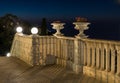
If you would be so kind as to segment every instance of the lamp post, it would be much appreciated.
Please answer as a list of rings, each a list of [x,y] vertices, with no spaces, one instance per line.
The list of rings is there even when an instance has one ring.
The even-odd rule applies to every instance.
[[[61,23],[60,21],[56,21],[50,24],[54,26],[52,28],[56,30],[57,32],[54,34],[52,35],[57,36],[63,36],[63,34],[59,31],[65,27],[62,25],[65,25],[65,23]]]
[[[88,25],[91,23],[87,22],[87,19],[78,17],[76,19],[77,21],[72,23],[75,25],[75,29],[78,30],[79,30],[79,34],[78,34],[74,37],[79,38],[85,38],[89,37],[84,34],[84,30],[85,30],[89,29]]]

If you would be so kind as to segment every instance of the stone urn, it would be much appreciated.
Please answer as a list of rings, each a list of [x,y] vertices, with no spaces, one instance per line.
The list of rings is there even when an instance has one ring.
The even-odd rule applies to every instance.
[[[56,30],[56,33],[52,35],[57,36],[63,36],[63,34],[59,31],[64,28],[65,23],[61,23],[60,21],[56,21],[50,24],[54,26],[52,28]]]
[[[89,37],[84,34],[84,30],[85,30],[89,29],[88,25],[91,23],[87,22],[88,21],[84,18],[77,18],[77,21],[72,23],[75,25],[75,29],[78,30],[79,30],[79,34],[78,34],[74,37],[79,38],[86,38]]]

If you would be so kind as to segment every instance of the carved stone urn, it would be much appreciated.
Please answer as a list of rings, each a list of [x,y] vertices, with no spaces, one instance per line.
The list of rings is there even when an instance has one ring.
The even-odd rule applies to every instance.
[[[72,23],[75,25],[75,29],[78,30],[79,30],[79,34],[78,34],[74,37],[79,38],[85,38],[89,37],[84,34],[84,30],[85,30],[89,29],[88,25],[91,23],[87,22],[88,21],[84,18],[81,18],[80,17],[76,18],[77,21]]]
[[[52,28],[56,30],[56,33],[52,35],[57,36],[63,36],[63,34],[59,31],[65,27],[62,25],[65,25],[65,23],[61,23],[60,21],[56,21],[50,24],[54,26]]]

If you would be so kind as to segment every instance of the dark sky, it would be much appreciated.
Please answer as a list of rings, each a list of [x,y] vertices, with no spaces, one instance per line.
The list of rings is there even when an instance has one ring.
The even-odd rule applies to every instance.
[[[120,0],[0,0],[0,16],[2,16],[8,13],[14,14],[25,19],[36,19],[36,20],[43,17],[50,18],[73,18],[77,16],[88,17],[86,18],[94,19],[103,18],[116,19],[120,19]]]
[[[87,33],[89,34],[91,38],[96,38],[107,39],[120,40],[120,4],[120,0],[0,0],[0,17],[3,16],[8,13],[16,15],[19,17],[28,21],[34,25],[39,25],[41,21],[41,18],[45,17],[46,19],[47,17],[47,22],[50,18],[49,25],[50,25],[51,22],[57,19],[60,20],[68,20],[64,22],[67,24],[66,25],[64,31],[67,34],[74,36],[76,33],[74,29],[73,29],[74,27],[72,23],[74,18],[79,16],[88,18],[88,21],[91,23],[90,28]],[[48,26],[51,28],[53,26]],[[69,24],[67,23],[68,21],[69,23]]]

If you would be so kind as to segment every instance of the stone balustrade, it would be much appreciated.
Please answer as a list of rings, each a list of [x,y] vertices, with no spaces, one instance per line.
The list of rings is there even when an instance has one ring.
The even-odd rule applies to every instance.
[[[43,65],[54,64],[58,64],[64,67],[71,69],[77,73],[83,72],[83,74],[93,77],[99,80],[105,81],[107,83],[120,83],[120,41],[110,41],[102,40],[88,39],[86,35],[82,32],[84,32],[84,30],[88,29],[88,25],[91,23],[85,22],[76,22],[72,23],[75,24],[75,28],[81,32],[75,37],[65,37],[64,34],[63,34],[59,31],[65,27],[62,26],[66,23],[61,23],[57,21],[57,23],[52,23],[53,27],[53,28],[57,30],[57,33],[54,34],[54,36],[40,36],[36,34],[30,35],[25,35],[21,33],[16,33],[16,35],[15,35],[11,49],[11,55],[20,59],[29,64],[33,66],[36,65]]]
[[[119,75],[120,71],[120,57],[119,59],[120,55],[120,42],[118,41],[113,41],[97,40],[89,39],[85,39],[84,42],[85,43],[84,46],[84,62],[83,73],[93,77],[97,77],[97,79],[102,80],[108,83],[110,82],[111,83],[119,83],[120,81],[119,79],[117,79],[120,74]],[[108,80],[109,78],[109,82]]]
[[[11,50],[11,55],[15,57],[19,58],[29,64],[33,66],[36,65],[46,65],[50,63],[47,63],[47,57],[52,56],[56,59],[51,63],[62,65],[64,67],[70,68],[71,69],[77,73],[82,72],[87,75],[94,77],[95,77],[100,80],[102,80],[108,82],[107,80],[110,79],[109,81],[116,81],[116,83],[118,83],[120,82],[119,77],[120,79],[120,42],[118,41],[108,41],[104,40],[86,39],[82,39],[70,37],[58,36],[47,36],[29,35],[24,35],[16,34],[14,38],[14,39]],[[53,60],[52,58],[51,61]]]

